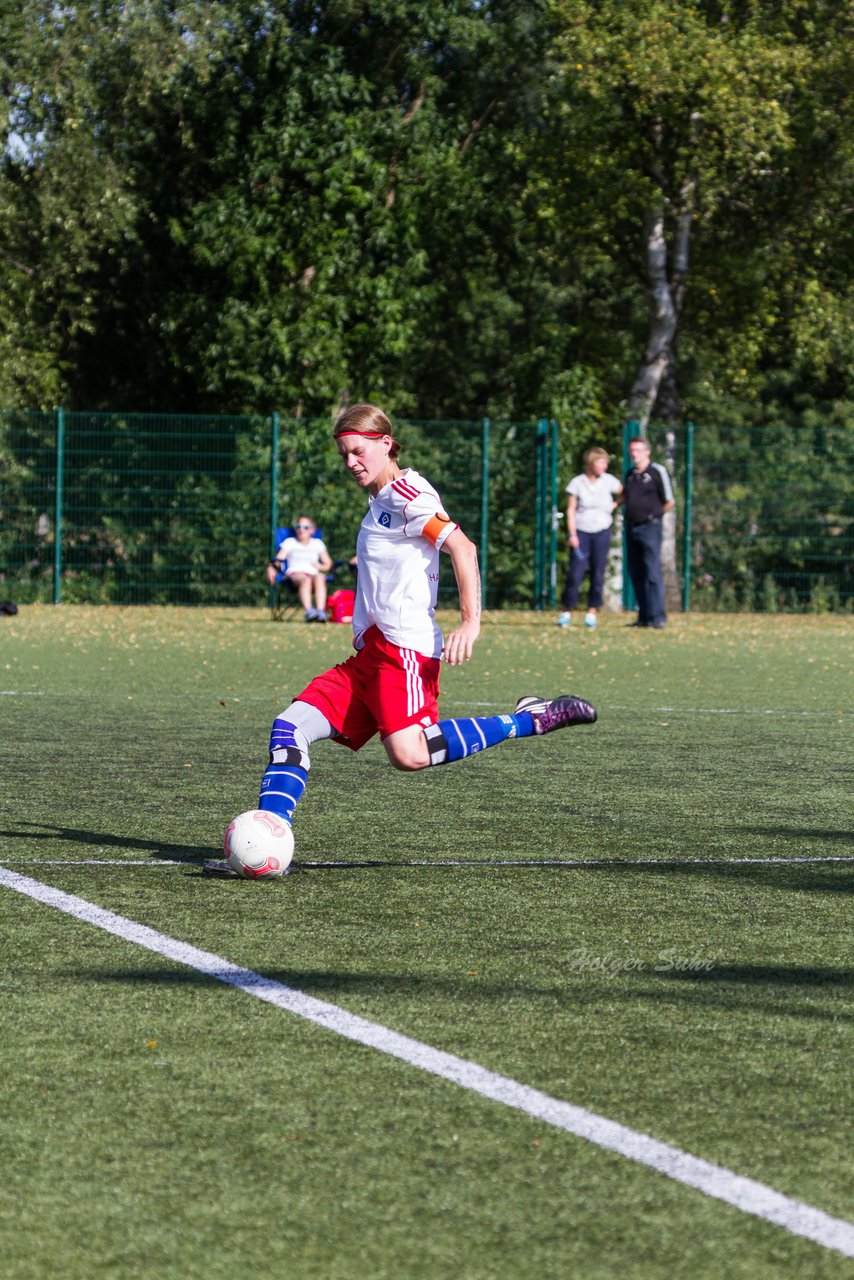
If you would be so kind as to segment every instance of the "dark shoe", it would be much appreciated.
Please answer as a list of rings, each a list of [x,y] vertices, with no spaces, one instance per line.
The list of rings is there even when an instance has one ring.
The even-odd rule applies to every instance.
[[[652,628],[657,629],[662,629],[666,628],[666,621],[660,620],[649,624]]]
[[[548,704],[546,699],[535,696],[524,696],[519,698],[514,709],[514,714],[518,714],[526,711],[530,713],[545,711]]]
[[[13,601],[5,601],[0,604],[0,614],[11,616],[18,614],[18,607]]]
[[[626,624],[628,628],[645,628],[649,626],[649,624],[640,621],[636,621],[630,624]]]
[[[227,861],[221,860],[207,860],[202,867],[202,875],[209,878],[243,878],[231,868]],[[292,863],[282,872],[282,876],[286,876],[297,870],[296,865]],[[280,877],[271,877],[263,876],[259,879],[275,879]]]
[[[202,874],[207,877],[214,878],[240,878],[237,873],[233,870],[226,861],[220,860],[207,860],[202,867]]]
[[[572,695],[564,695],[546,702],[533,698],[523,698],[518,701],[516,711],[527,711],[533,718],[535,735],[546,734],[560,728],[583,724],[593,724],[597,719],[597,712],[593,706],[578,696]],[[519,705],[525,702],[529,705]]]

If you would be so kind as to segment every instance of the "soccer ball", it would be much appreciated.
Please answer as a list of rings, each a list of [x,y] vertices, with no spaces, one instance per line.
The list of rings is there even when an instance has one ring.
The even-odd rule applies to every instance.
[[[278,877],[284,875],[292,861],[294,850],[294,839],[291,826],[280,817],[272,812],[257,809],[245,812],[234,818],[226,830],[223,847],[228,865],[241,877],[252,879]]]

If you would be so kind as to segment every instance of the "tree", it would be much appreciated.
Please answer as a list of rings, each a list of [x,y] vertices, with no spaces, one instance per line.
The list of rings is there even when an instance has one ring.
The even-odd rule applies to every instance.
[[[843,372],[849,326],[851,129],[845,127],[853,77],[846,7],[837,0],[727,3],[627,0],[605,7],[588,0],[231,0],[88,0],[84,3],[7,2],[0,65],[4,94],[0,172],[0,399],[8,403],[220,411],[280,410],[324,415],[346,395],[373,395],[398,412],[436,417],[534,417],[548,412],[571,420],[566,446],[575,449],[627,410],[640,418],[700,411],[760,415],[768,405],[842,405],[849,391]]]
[[[762,188],[787,162],[794,145],[791,99],[807,74],[810,52],[784,24],[766,22],[762,3],[682,3],[675,0],[628,0],[616,6],[598,6],[583,0],[555,0],[563,26],[559,40],[566,90],[565,115],[576,161],[582,144],[595,158],[598,189],[639,231],[647,294],[646,338],[627,399],[627,415],[644,429],[652,413],[674,420],[680,413],[676,379],[676,352],[679,324],[685,308],[691,239],[695,231],[711,243],[732,202],[761,195]]]
[[[90,341],[103,368],[106,346],[116,335],[103,323],[104,297],[140,244],[149,204],[134,163],[141,136],[152,133],[152,123],[170,103],[172,131],[180,136],[181,103],[190,81],[205,82],[210,34],[227,6],[195,0],[180,5],[161,0],[129,0],[125,3],[48,4],[42,0],[27,0],[21,5],[7,4],[7,38],[0,57],[4,105],[0,177],[0,295],[4,298],[0,392],[14,402],[49,405],[68,393],[78,380]]]

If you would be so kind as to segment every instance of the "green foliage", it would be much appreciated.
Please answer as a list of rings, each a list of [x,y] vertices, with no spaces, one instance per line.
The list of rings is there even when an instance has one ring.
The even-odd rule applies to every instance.
[[[854,540],[854,434],[841,424],[740,428],[706,425],[696,427],[692,516],[692,608],[725,610],[787,610],[836,611],[854,597],[852,550]],[[676,471],[677,503],[684,506],[683,455],[679,454]],[[652,427],[651,440],[661,453],[663,428]]]
[[[62,494],[62,595],[70,601],[262,603],[267,598],[262,569],[271,549],[272,419],[67,413]],[[691,586],[694,609],[841,609],[853,603],[852,548],[854,541],[854,434],[841,422],[746,428],[701,425],[695,428]],[[398,421],[403,463],[422,471],[437,487],[449,512],[481,549],[489,606],[527,606],[534,600],[539,519],[547,525],[549,498],[538,512],[537,478],[550,464],[533,424],[490,421],[488,511],[482,509],[484,423]],[[6,574],[6,592],[21,602],[52,599],[57,495],[57,424],[54,414],[0,414],[0,574]],[[366,499],[344,474],[326,419],[282,419],[279,428],[278,523],[286,526],[304,509],[321,525],[334,559],[350,559]],[[616,451],[619,445],[598,427],[592,384],[580,377],[572,383],[578,412],[559,432],[559,488],[581,466],[581,449],[597,441]],[[667,460],[675,481],[679,524],[686,516],[683,432],[653,424],[650,434],[657,458]],[[452,604],[456,596],[451,566],[445,563],[439,599]]]
[[[61,597],[70,602],[135,603],[263,603],[267,592],[263,569],[271,550],[273,420],[245,417],[66,413],[62,485]],[[57,426],[54,415],[0,414],[0,461],[7,462],[0,490],[0,569],[17,601],[52,600],[58,475]],[[533,598],[537,447],[534,424],[498,422],[489,427],[488,594],[491,605],[528,605]],[[366,497],[345,474],[327,420],[283,418],[279,424],[278,495],[279,525],[289,525],[300,511],[309,511],[321,526],[333,559],[349,560],[365,510]],[[481,422],[426,422],[400,421],[404,465],[414,466],[436,485],[450,514],[479,545],[482,536],[483,430]],[[440,599],[456,602],[456,588],[449,563],[440,584]]]
[[[644,341],[647,305],[641,229],[652,199],[663,199],[670,232],[681,212],[692,214],[691,255],[679,324],[675,386],[683,413],[700,421],[795,422],[807,409],[852,420],[851,139],[852,45],[841,0],[776,5],[634,0],[603,6],[580,0],[357,0],[258,4],[255,0],[6,5],[0,67],[0,405],[267,414],[275,408],[299,418],[327,415],[343,398],[374,398],[401,416],[561,420],[563,460],[617,427]]]
[[[534,568],[536,444],[534,424],[496,421],[489,427],[488,562],[487,596],[492,607],[529,605],[534,595]],[[365,497],[342,471],[339,457],[326,421],[283,422],[280,483],[283,523],[289,523],[300,510],[308,510],[322,527],[333,556],[348,559],[355,549],[355,539],[365,511]],[[449,513],[477,544],[481,545],[483,426],[475,422],[426,422],[404,419],[395,424],[403,447],[401,465],[414,467],[436,486]],[[452,570],[443,557],[439,600],[454,606],[457,596]]]
[[[722,399],[739,400],[753,419],[780,420],[771,380],[780,368],[798,371],[793,383],[827,400],[846,365],[837,359],[851,335],[850,224],[842,192],[851,179],[851,135],[844,122],[854,80],[846,6],[832,1],[808,8],[798,3],[777,6],[635,0],[602,7],[582,0],[555,0],[564,102],[553,136],[557,160],[565,174],[565,220],[581,205],[588,217],[592,252],[641,268],[641,228],[650,209],[663,208],[673,302],[680,310],[674,370],[682,414],[703,421],[719,416]],[[635,289],[630,312],[620,319],[636,334],[636,355],[619,372],[624,388],[644,344],[646,300]],[[690,264],[673,262],[676,227],[686,217],[690,227]]]

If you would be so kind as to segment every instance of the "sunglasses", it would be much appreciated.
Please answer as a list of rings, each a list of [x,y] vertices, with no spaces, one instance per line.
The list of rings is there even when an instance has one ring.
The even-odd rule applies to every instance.
[[[303,523],[295,525],[295,529],[310,530],[315,526],[310,524]]]

